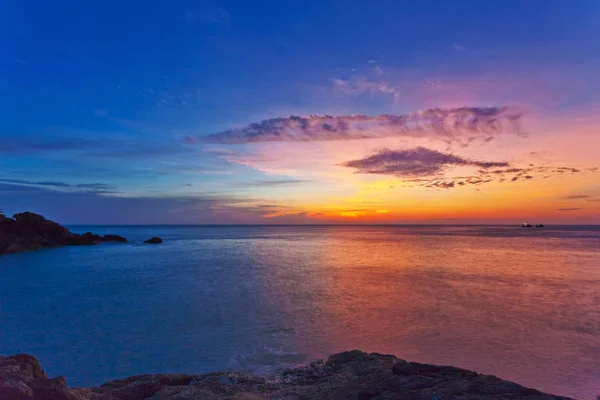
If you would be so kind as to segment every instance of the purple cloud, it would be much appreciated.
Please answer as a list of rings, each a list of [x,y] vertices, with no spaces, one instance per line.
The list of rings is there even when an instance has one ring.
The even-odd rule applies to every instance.
[[[561,199],[568,200],[583,199],[591,197],[592,196],[579,194],[577,195],[569,195],[561,198]]]
[[[504,161],[485,161],[473,160],[455,155],[421,147],[411,149],[394,151],[386,149],[374,154],[360,159],[348,161],[340,165],[356,169],[356,173],[394,175],[417,186],[446,189],[469,186],[475,186],[491,182],[524,182],[534,179],[534,174],[545,173],[545,177],[554,176],[562,176],[567,172],[574,174],[581,173],[580,169],[563,166],[536,166],[532,164],[525,168],[515,167]],[[453,166],[468,166],[479,168],[473,175],[465,176],[444,176],[446,171]],[[591,197],[586,195],[575,195],[567,198],[572,199]]]
[[[434,175],[439,173],[449,166],[473,166],[481,168],[504,167],[510,166],[507,162],[492,162],[476,161],[467,159],[451,154],[444,153],[422,147],[416,147],[418,148],[398,151],[390,150],[383,150],[376,154],[361,159],[349,161],[342,164],[344,166],[356,169],[356,173],[371,174],[384,174],[402,177],[425,177]]]
[[[558,208],[557,211],[566,211],[564,212],[572,211],[576,211],[584,209],[582,208]]]
[[[519,123],[523,113],[519,110],[507,107],[490,107],[484,108],[465,107],[449,109],[430,109],[403,115],[382,114],[378,116],[359,115],[341,116],[315,115],[306,117],[294,116],[270,119],[251,124],[241,129],[233,129],[201,137],[184,137],[184,143],[193,144],[197,142],[229,144],[298,141],[323,141],[369,139],[395,136],[418,137],[436,136],[445,140],[464,138],[472,140],[479,138],[487,142],[495,134],[504,132],[519,133]]]
[[[569,167],[558,167],[551,172],[557,173],[561,173],[560,174],[569,172],[573,174],[581,172],[580,169]]]

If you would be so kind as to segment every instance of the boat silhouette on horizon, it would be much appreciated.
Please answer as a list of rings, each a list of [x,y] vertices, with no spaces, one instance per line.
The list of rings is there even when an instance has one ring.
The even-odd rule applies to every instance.
[[[533,226],[533,225],[528,223],[524,223],[520,226],[523,228],[532,228]],[[535,224],[535,228],[543,228],[545,227],[544,224]]]

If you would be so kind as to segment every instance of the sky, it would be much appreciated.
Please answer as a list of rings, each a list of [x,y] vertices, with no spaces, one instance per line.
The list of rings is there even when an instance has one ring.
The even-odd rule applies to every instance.
[[[8,214],[29,210],[67,224],[406,224],[417,223],[446,224],[495,223],[600,224],[600,2],[594,0],[416,1],[224,1],[176,0],[80,1],[0,0],[0,208]]]

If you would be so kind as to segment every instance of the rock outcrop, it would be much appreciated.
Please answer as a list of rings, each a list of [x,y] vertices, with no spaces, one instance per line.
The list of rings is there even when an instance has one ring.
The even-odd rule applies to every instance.
[[[145,241],[144,242],[144,243],[151,244],[156,244],[163,243],[163,240],[161,238],[157,237],[153,237]]]
[[[114,380],[99,386],[82,389],[67,389],[62,378],[48,379],[35,358],[27,355],[0,357],[0,399],[5,400],[180,400],[265,400],[269,399],[294,400],[328,399],[333,400],[391,400],[502,399],[555,400],[568,398],[551,395],[491,376],[453,367],[430,365],[404,361],[391,355],[369,354],[358,351],[352,351],[334,355],[323,361],[314,362],[304,366],[286,370],[279,374],[266,377],[224,372],[199,375],[168,374],[162,375],[139,375],[120,380]]]
[[[127,242],[127,239],[117,235],[110,235],[100,236],[89,232],[82,235],[72,233],[65,227],[53,221],[48,220],[42,216],[31,212],[17,213],[12,218],[0,217],[0,254],[7,253],[14,253],[43,248],[48,247],[57,247],[69,245],[91,245],[103,242],[113,241],[120,242]]]
[[[5,400],[78,400],[81,398],[67,390],[64,378],[60,377],[52,379],[48,378],[39,363],[34,357],[24,354],[21,354],[8,357],[0,357],[0,399]]]

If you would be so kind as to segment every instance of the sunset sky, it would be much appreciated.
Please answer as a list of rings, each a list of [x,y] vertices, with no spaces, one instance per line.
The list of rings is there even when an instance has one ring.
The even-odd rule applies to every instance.
[[[53,1],[29,0],[0,2],[0,208],[11,214],[29,209],[64,223],[282,224],[375,223],[524,223],[600,224],[600,3],[596,0],[562,1],[306,1],[293,3],[284,1]]]

